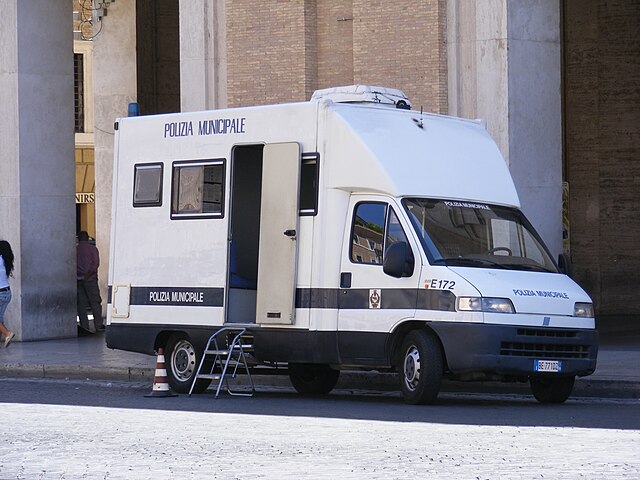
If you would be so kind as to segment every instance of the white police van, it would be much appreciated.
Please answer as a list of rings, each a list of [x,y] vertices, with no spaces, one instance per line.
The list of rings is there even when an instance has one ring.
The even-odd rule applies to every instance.
[[[293,384],[302,393],[328,393],[336,384],[340,369],[364,369],[399,372],[401,392],[408,403],[434,402],[443,378],[462,380],[529,380],[535,397],[542,402],[563,402],[571,393],[576,376],[590,375],[596,368],[597,336],[592,301],[576,283],[560,271],[540,238],[520,210],[517,192],[499,150],[480,122],[412,111],[403,92],[394,89],[354,86],[316,91],[310,102],[118,119],[116,124],[107,339],[108,347],[151,354],[164,347],[170,386],[181,393],[189,390],[207,338],[222,326],[241,325],[253,336],[254,356],[260,362],[286,365]]]

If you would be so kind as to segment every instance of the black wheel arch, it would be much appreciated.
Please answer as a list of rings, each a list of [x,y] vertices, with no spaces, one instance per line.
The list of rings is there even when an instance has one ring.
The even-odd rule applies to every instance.
[[[401,347],[406,336],[410,332],[414,330],[421,330],[425,331],[432,336],[440,345],[443,356],[444,373],[449,371],[446,355],[446,351],[442,342],[442,341],[436,331],[430,327],[429,322],[425,321],[411,320],[399,324],[393,331],[388,343],[387,357],[389,357],[390,365],[395,368],[399,366],[402,362],[402,356]]]
[[[179,334],[183,335],[187,338],[191,338],[190,337],[187,332],[179,330],[163,330],[157,334],[154,343],[154,350],[157,352],[159,348],[167,349],[166,348],[167,343],[169,338],[175,334]]]
[[[157,353],[159,347],[165,348],[169,339],[174,335],[180,335],[189,340],[200,354],[204,351],[208,338],[215,331],[214,328],[223,328],[221,327],[213,327],[210,329],[188,329],[172,328],[164,329],[157,333],[154,343],[154,349]]]

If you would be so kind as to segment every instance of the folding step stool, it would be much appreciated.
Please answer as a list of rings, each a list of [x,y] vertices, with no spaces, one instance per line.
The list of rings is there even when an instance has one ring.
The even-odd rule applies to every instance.
[[[195,384],[198,379],[206,379],[218,381],[215,398],[218,398],[223,384],[230,395],[241,396],[252,396],[255,392],[254,385],[247,361],[245,348],[251,346],[243,345],[242,336],[245,332],[246,328],[225,327],[212,334],[208,341],[188,395],[191,396]],[[243,372],[247,375],[250,392],[242,391],[234,391],[229,384],[228,379],[229,374],[234,379]],[[207,373],[201,372],[207,356],[214,356],[213,362]]]

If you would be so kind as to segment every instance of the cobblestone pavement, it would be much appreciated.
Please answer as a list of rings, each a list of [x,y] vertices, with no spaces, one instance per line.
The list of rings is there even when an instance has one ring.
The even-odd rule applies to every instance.
[[[562,426],[467,425],[420,421],[398,421],[329,417],[276,414],[201,412],[18,403],[2,403],[3,424],[0,430],[0,479],[300,479],[407,479],[411,478],[482,479],[640,479],[640,431],[631,429],[581,428]],[[162,408],[159,403],[170,399],[148,399],[150,408]],[[221,406],[236,400],[214,400]],[[607,409],[617,407],[613,400]]]

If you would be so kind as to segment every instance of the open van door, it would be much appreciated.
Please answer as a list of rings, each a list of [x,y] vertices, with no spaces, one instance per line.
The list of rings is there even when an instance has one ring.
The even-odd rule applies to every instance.
[[[299,143],[266,144],[263,151],[263,163],[260,222],[256,312],[257,324],[293,324],[295,319],[295,306],[297,251],[299,208],[299,180],[301,160],[301,151]]]

